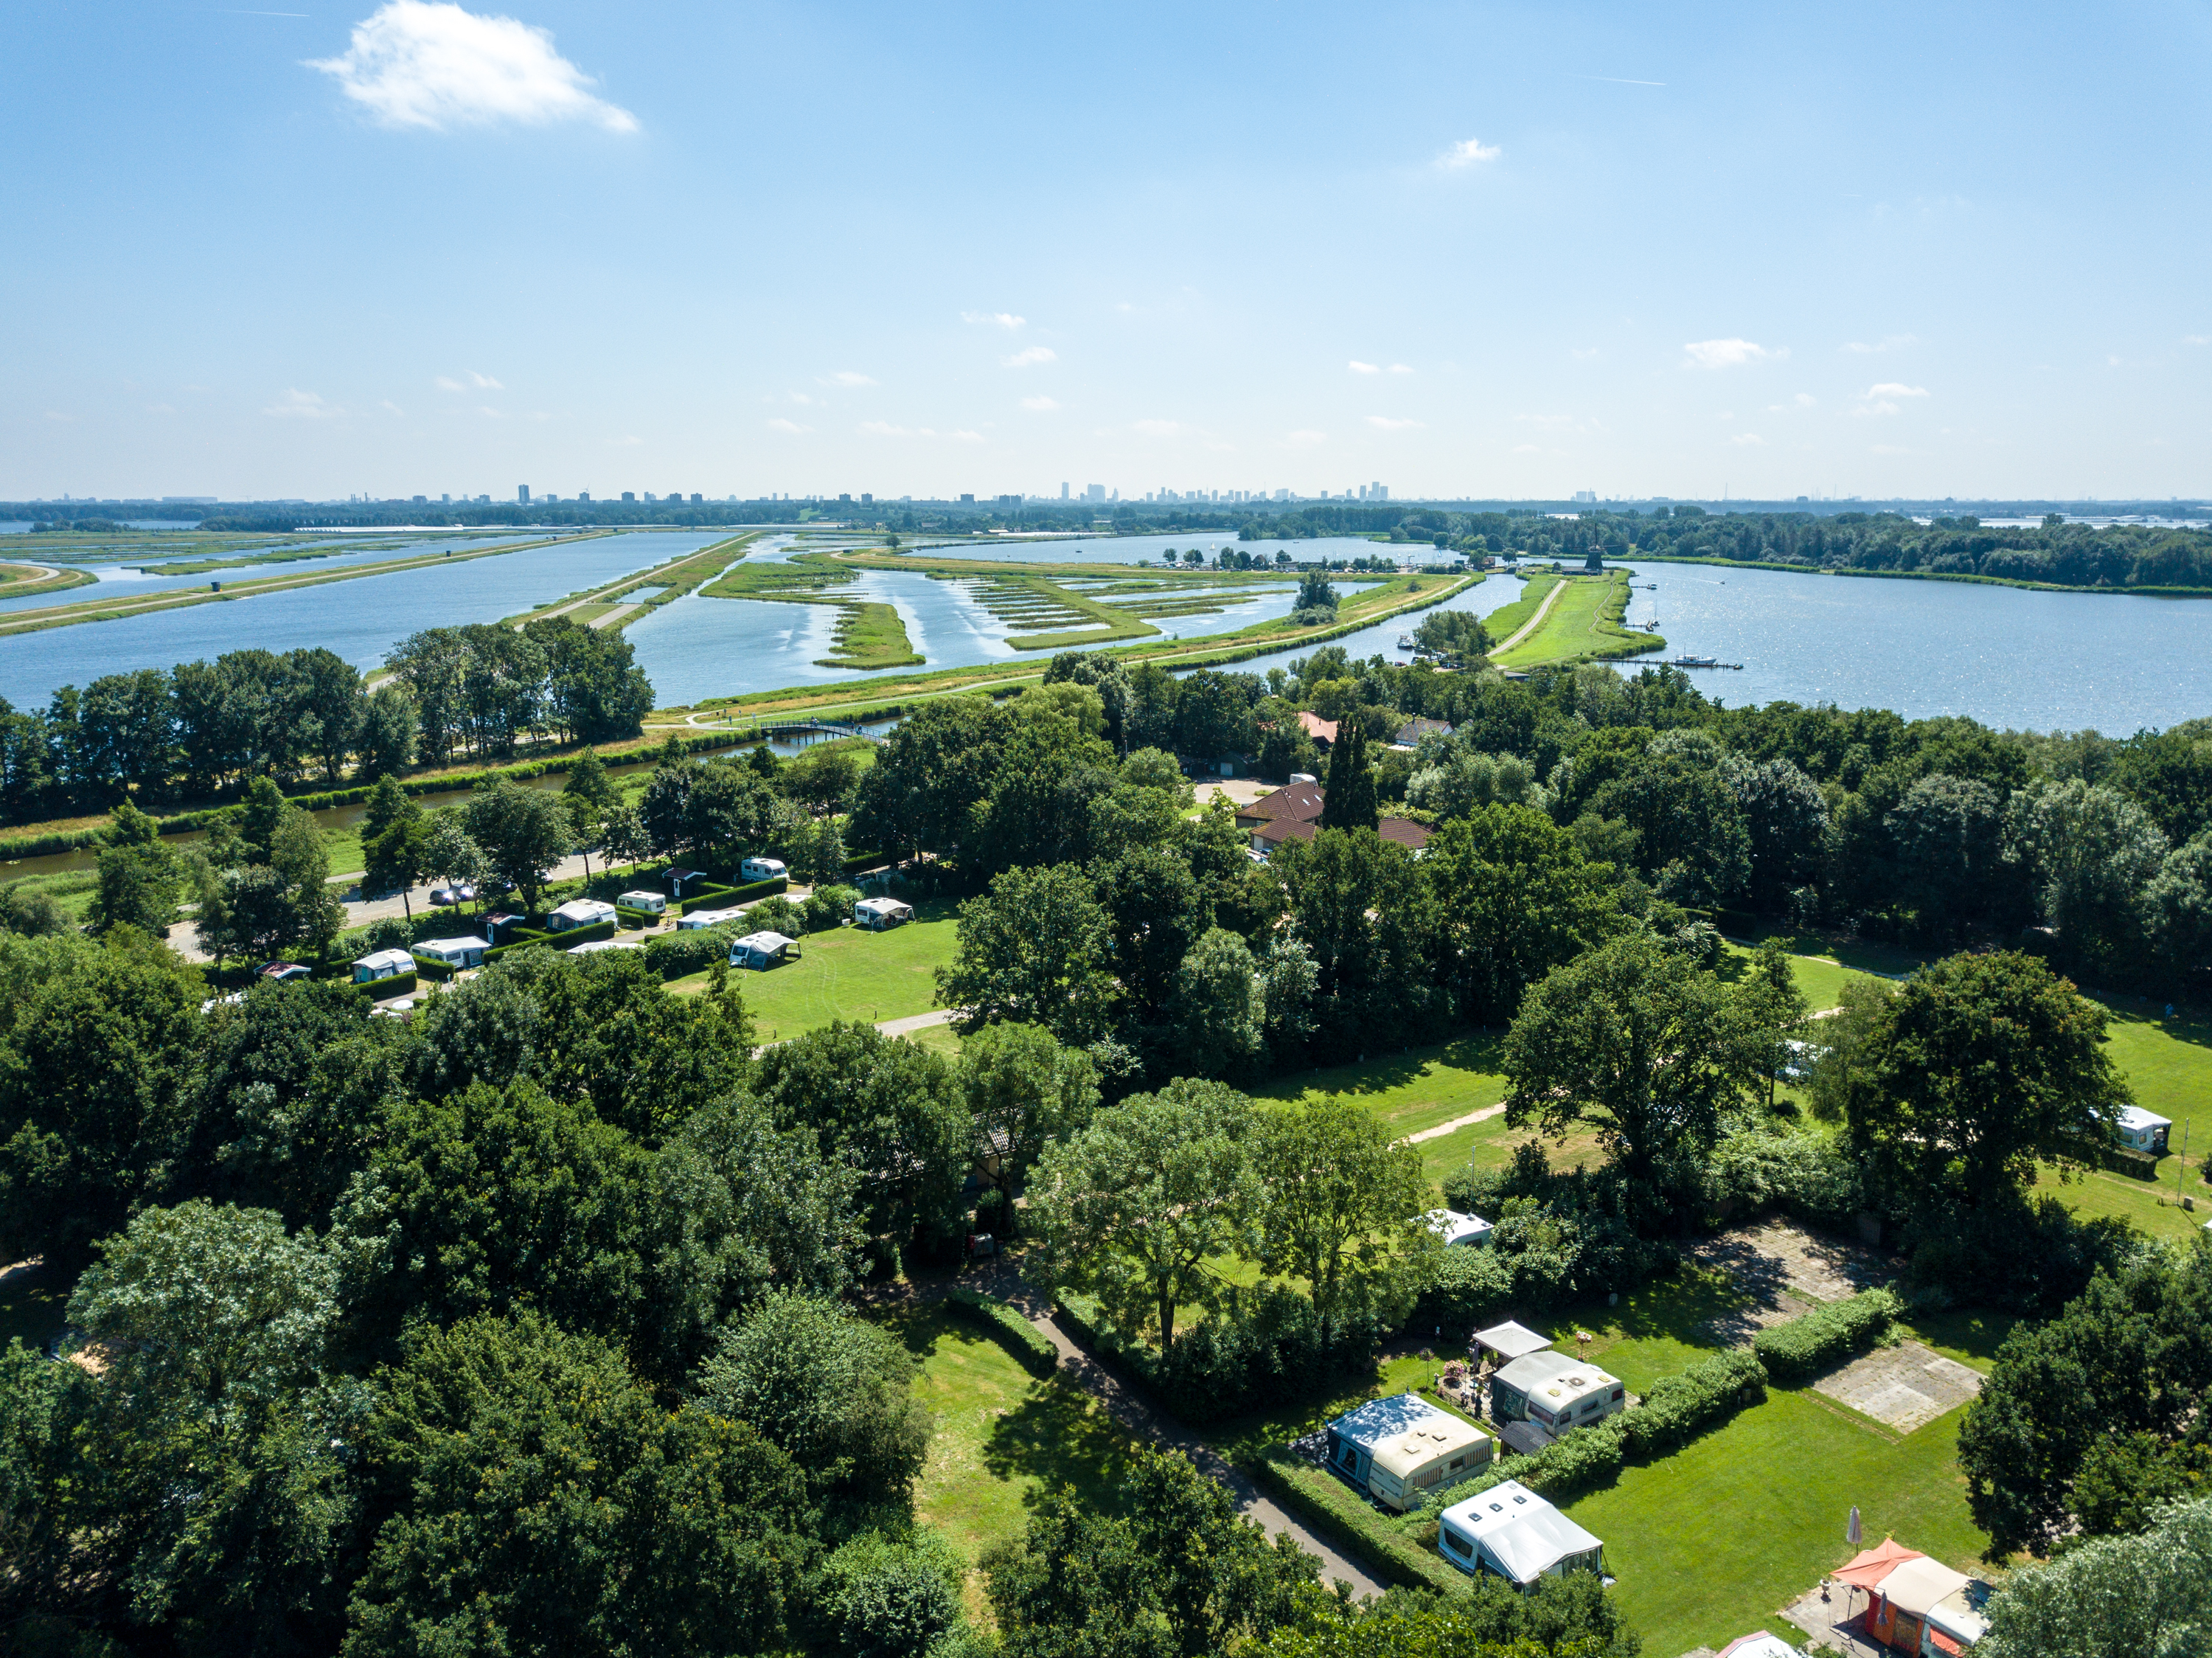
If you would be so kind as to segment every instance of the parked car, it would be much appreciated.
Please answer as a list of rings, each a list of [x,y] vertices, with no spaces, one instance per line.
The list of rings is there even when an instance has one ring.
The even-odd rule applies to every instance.
[[[446,906],[474,900],[477,895],[473,884],[456,883],[450,886],[431,888],[429,901],[434,905]]]

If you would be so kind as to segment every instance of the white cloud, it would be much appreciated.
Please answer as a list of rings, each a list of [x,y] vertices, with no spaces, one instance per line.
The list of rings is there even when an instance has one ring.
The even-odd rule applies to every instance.
[[[264,409],[264,413],[273,417],[318,419],[340,417],[345,412],[341,407],[327,403],[320,395],[295,389],[287,389],[282,400]]]
[[[67,412],[50,410],[44,412],[43,418],[49,423],[62,424],[75,424],[78,418],[76,415]],[[273,409],[266,412],[276,412]]]
[[[1025,410],[1035,411],[1048,411],[1058,410],[1062,406],[1051,397],[1040,395],[1022,398],[1019,405]]]
[[[1540,429],[1556,429],[1571,426],[1575,418],[1571,414],[1545,415],[1540,414],[1516,414],[1513,418],[1516,423],[1531,424]]]
[[[1285,442],[1293,447],[1306,448],[1322,444],[1327,441],[1326,434],[1317,430],[1298,430],[1286,435]]]
[[[1856,354],[1872,354],[1902,349],[1917,343],[1915,336],[1906,333],[1886,336],[1874,343],[1855,342],[1847,343],[1841,349],[1847,352]]]
[[[435,130],[508,122],[534,125],[580,119],[619,134],[636,131],[640,124],[631,113],[591,94],[595,81],[556,52],[550,33],[507,16],[474,15],[459,5],[425,0],[391,0],[353,28],[348,51],[337,58],[308,61],[307,65],[333,76],[343,93],[386,125]]]
[[[941,435],[951,442],[981,443],[984,440],[980,431],[961,429],[946,432]],[[939,436],[925,429],[923,436]]]
[[[1416,419],[1391,418],[1379,415],[1370,415],[1366,418],[1367,424],[1381,430],[1393,431],[1420,428],[1425,424]]]
[[[461,382],[447,376],[436,376],[434,383],[438,388],[451,392],[459,392],[466,389]]]
[[[1357,374],[1370,375],[1378,374],[1382,372],[1380,366],[1354,359],[1348,363],[1348,370]]]
[[[1598,347],[1589,348],[1571,348],[1571,359],[1578,362],[1594,361],[1599,358],[1601,352]]]
[[[904,436],[911,435],[907,429],[880,421],[867,421],[860,424],[858,429],[860,432],[866,435],[892,436]]]
[[[1513,446],[1511,453],[1530,454],[1540,454],[1542,452],[1540,446],[1531,443],[1525,443]]]
[[[1732,444],[1740,447],[1764,446],[1765,440],[1758,435],[1751,433],[1742,433],[1730,439]]]
[[[1817,399],[1810,393],[1800,393],[1794,397],[1795,403],[1801,407],[1814,407]]]
[[[913,437],[966,442],[981,442],[984,441],[980,432],[965,429],[940,432],[931,428],[908,429],[880,421],[862,422],[857,430],[866,435],[894,437]]]
[[[1389,366],[1388,372],[1394,375],[1411,375],[1415,372],[1410,366],[1401,363],[1394,363]]]
[[[1872,453],[1887,455],[1908,454],[1911,451],[1901,446],[1878,444],[1872,446]]]
[[[1683,348],[1686,355],[1683,366],[1713,370],[1787,357],[1787,348],[1771,350],[1742,338],[1730,337],[1685,344]]]
[[[2199,334],[2191,334],[2183,336],[2183,343],[2193,346],[2202,346],[2212,344],[2212,336]]]
[[[1475,138],[1470,137],[1455,144],[1437,159],[1437,166],[1449,169],[1456,169],[1495,160],[1502,155],[1502,149],[1495,145],[1486,146]]]
[[[1024,368],[1057,362],[1056,353],[1048,347],[1039,345],[1028,348],[1002,360],[1004,366],[1010,368]]]
[[[868,375],[854,371],[840,371],[826,377],[823,383],[849,387],[875,387],[878,382]]]
[[[765,423],[769,430],[793,435],[799,435],[809,432],[812,429],[787,418],[779,417],[771,418]]]
[[[1008,330],[1018,330],[1025,326],[1025,319],[1019,315],[1004,312],[990,313],[969,311],[962,313],[963,320],[972,324],[992,324]]]
[[[1168,437],[1178,435],[1182,430],[1179,423],[1171,420],[1156,419],[1145,419],[1133,422],[1131,429],[1139,435],[1154,437]]]
[[[404,411],[398,405],[388,399],[380,402],[380,407],[392,415],[404,417]]]
[[[1900,382],[1884,382],[1873,385],[1864,395],[1869,399],[1889,397],[1924,398],[1929,395],[1926,388],[1915,387]]]
[[[642,447],[643,442],[641,437],[632,435],[611,440],[611,447]],[[771,421],[770,425],[777,424]]]

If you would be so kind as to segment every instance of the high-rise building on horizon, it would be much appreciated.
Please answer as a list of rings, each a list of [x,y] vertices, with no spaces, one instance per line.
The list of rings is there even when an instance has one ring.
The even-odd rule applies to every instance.
[[[530,485],[518,485],[517,501],[521,504],[528,504],[532,499]]]

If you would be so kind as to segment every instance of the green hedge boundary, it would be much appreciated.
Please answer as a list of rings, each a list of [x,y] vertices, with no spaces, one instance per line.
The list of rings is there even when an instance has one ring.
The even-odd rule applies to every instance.
[[[734,907],[786,892],[790,885],[787,877],[780,876],[739,886],[710,884],[691,897],[672,904],[669,910],[679,917],[703,910]]]
[[[1806,1381],[1849,1357],[1885,1342],[1903,1308],[1899,1297],[1888,1288],[1875,1288],[1832,1303],[1825,1304],[1798,1318],[1759,1332],[1753,1349],[1771,1374],[1786,1385]]]
[[[1004,1302],[963,1288],[955,1288],[944,1303],[949,1314],[977,1327],[994,1338],[1031,1375],[1042,1378],[1053,1375],[1058,1368],[1059,1352],[1049,1339],[1016,1309]]]
[[[1346,1554],[1387,1582],[1464,1594],[1469,1592],[1470,1580],[1431,1551],[1419,1547],[1399,1528],[1402,1521],[1383,1515],[1340,1479],[1280,1445],[1269,1446],[1244,1466],[1258,1485],[1290,1511],[1337,1544]]]
[[[455,970],[451,965],[438,959],[417,954],[414,955],[418,978],[439,983],[449,982],[454,976]]]
[[[417,988],[419,973],[419,969],[379,979],[353,983],[351,987],[371,1001],[413,994]]]

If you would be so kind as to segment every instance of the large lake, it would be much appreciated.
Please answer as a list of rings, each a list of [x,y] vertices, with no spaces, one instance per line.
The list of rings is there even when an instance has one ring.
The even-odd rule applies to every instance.
[[[1977,583],[1793,573],[1630,560],[1637,585],[1629,619],[1640,626],[1655,613],[1669,655],[1707,655],[1743,665],[1741,671],[1692,670],[1702,691],[1734,706],[1778,700],[1893,709],[1909,719],[1962,714],[1998,728],[2100,731],[2117,737],[2212,713],[2212,600],[2038,591]]]

